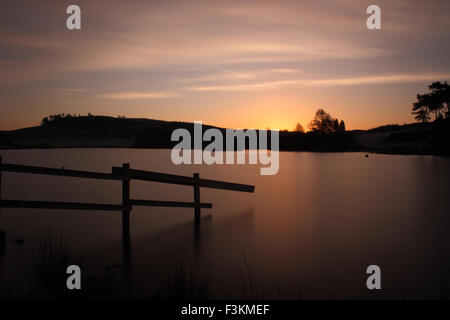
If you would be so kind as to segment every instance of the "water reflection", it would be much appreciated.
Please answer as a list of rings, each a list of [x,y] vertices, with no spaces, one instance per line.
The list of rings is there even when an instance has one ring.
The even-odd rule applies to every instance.
[[[251,195],[215,190],[202,190],[202,200],[213,203],[213,210],[202,210],[203,217],[199,226],[195,226],[193,209],[155,208],[135,208],[130,215],[131,245],[131,281],[143,292],[152,292],[157,285],[166,279],[174,266],[185,264],[212,278],[215,298],[241,298],[248,294],[249,278],[253,281],[253,291],[260,296],[280,298],[426,298],[441,297],[448,283],[450,267],[450,215],[450,198],[450,160],[444,157],[373,155],[367,158],[358,153],[280,153],[280,172],[274,176],[260,176],[258,168],[253,166],[175,166],[170,164],[170,150],[115,150],[49,150],[1,151],[6,162],[57,167],[107,172],[107,168],[129,161],[136,168],[187,175],[197,172],[208,178],[256,185],[256,193]],[[28,272],[24,266],[29,265],[30,252],[37,235],[48,229],[56,230],[71,239],[71,247],[89,255],[100,268],[123,264],[122,247],[121,214],[83,213],[72,211],[57,212],[7,209],[2,212],[1,227],[10,239],[25,238],[25,246],[7,246],[3,267],[4,278],[12,287]],[[10,199],[71,201],[116,203],[121,194],[120,185],[113,182],[91,183],[77,179],[70,180],[53,177],[14,176],[4,173],[2,196]],[[131,186],[131,198],[184,201],[192,201],[192,188],[134,181]],[[382,269],[383,290],[375,294],[365,289],[366,266],[377,263]],[[112,268],[108,273],[115,273],[119,268]]]

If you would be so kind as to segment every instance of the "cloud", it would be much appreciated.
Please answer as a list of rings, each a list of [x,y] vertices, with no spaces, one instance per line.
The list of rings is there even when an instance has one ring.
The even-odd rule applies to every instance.
[[[187,88],[188,91],[200,92],[209,91],[245,91],[263,89],[275,88],[277,87],[299,83],[302,80],[285,80],[281,81],[261,82],[247,84],[231,85],[206,86],[198,86]]]
[[[98,95],[99,98],[117,100],[129,100],[148,99],[152,99],[171,98],[177,96],[177,94],[172,92],[114,92],[116,93],[112,93],[102,94]]]
[[[428,81],[447,79],[450,77],[450,74],[434,73],[427,73],[425,74],[401,74],[385,75],[373,76],[359,77],[347,78],[325,79],[312,80],[307,82],[308,85],[317,86],[344,86],[353,85],[376,84],[399,83],[406,83]]]
[[[288,74],[293,74],[301,72],[301,69],[289,68],[267,69],[258,70],[240,71],[231,70],[223,67],[215,67],[224,71],[223,72],[211,73],[193,77],[181,78],[176,79],[177,82],[207,82],[223,80],[246,80],[262,78],[273,77]]]
[[[66,88],[62,90],[65,92],[82,92],[86,91],[86,89],[78,88]]]
[[[277,81],[257,82],[242,84],[203,86],[195,86],[186,88],[186,90],[195,92],[218,91],[246,91],[264,89],[272,89],[284,86],[298,85],[299,86],[342,86],[363,85],[378,84],[401,83],[409,83],[439,80],[446,80],[450,78],[450,73],[424,73],[422,74],[394,74],[371,76],[329,79],[317,79],[313,80],[301,79],[289,79]]]

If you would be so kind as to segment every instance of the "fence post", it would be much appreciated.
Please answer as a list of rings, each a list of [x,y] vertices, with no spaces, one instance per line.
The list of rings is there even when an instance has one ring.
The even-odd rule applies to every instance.
[[[6,243],[6,239],[5,232],[2,230],[0,230],[0,257],[4,256],[5,252]],[[1,195],[2,173],[2,156],[0,156],[0,202],[1,200]],[[0,205],[0,216],[1,214],[1,209],[2,209]],[[1,260],[0,262],[1,264]],[[1,277],[1,273],[0,275]]]
[[[6,238],[5,231],[1,230],[0,231],[0,279],[1,277],[1,262],[2,264],[1,258],[5,255],[6,243]]]
[[[0,156],[0,202],[2,199],[2,164],[3,162],[2,163],[2,159],[3,161],[2,156]],[[1,206],[0,209],[1,211]]]
[[[130,198],[130,181],[129,170],[130,166],[129,163],[124,163],[122,166],[123,170],[122,185],[122,204],[123,208],[122,215],[122,226],[123,248],[123,258],[124,268],[126,276],[129,276],[130,266],[130,258],[131,254],[130,241],[130,216],[129,218],[130,210],[129,200]]]
[[[2,157],[0,154],[0,200],[1,202],[1,198],[2,182]],[[1,206],[0,209],[1,211]]]
[[[0,202],[1,204],[2,196],[1,198],[2,188],[2,157],[0,154]],[[0,204],[0,216],[1,214],[2,208]]]
[[[194,216],[195,222],[197,225],[200,221],[200,213],[201,215],[200,208],[200,192],[199,177],[199,173],[194,173],[193,176],[194,197]]]

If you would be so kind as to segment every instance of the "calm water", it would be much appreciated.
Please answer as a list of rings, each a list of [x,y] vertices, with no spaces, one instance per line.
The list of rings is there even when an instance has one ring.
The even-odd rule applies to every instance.
[[[212,280],[215,296],[237,298],[255,296],[267,298],[437,298],[450,296],[450,159],[427,156],[371,155],[366,159],[362,153],[280,153],[280,172],[274,176],[260,176],[258,166],[227,165],[217,166],[174,166],[170,160],[170,150],[64,149],[51,150],[0,151],[4,162],[106,172],[128,161],[132,168],[188,175],[199,171],[201,177],[256,185],[255,194],[202,189],[201,198],[203,202],[213,202],[213,209],[202,209],[203,218],[199,240],[193,237],[193,209],[163,208],[134,208],[131,215],[133,282],[149,294],[175,265],[182,263],[195,267]],[[92,258],[92,264],[100,268],[121,263],[121,214],[115,213],[22,209],[3,209],[0,218],[0,228],[6,231],[8,240],[23,238],[26,242],[22,247],[8,242],[5,255],[0,261],[1,276],[5,287],[16,295],[25,289],[21,281],[29,275],[31,250],[36,244],[36,235],[48,232],[65,235],[74,250]],[[13,199],[121,203],[121,183],[114,182],[10,173],[2,173],[2,199]],[[190,187],[132,181],[132,197],[141,199],[192,201],[194,193]],[[370,292],[365,287],[367,265],[378,264],[382,271],[382,291]]]

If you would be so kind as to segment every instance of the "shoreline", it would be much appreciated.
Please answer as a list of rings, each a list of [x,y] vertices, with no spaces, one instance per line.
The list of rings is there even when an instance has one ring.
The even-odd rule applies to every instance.
[[[146,119],[128,119],[96,116],[65,119],[50,124],[8,131],[0,131],[0,150],[53,149],[94,148],[103,149],[107,148],[148,149],[171,149],[180,142],[171,140],[172,132],[177,129],[183,128],[193,135],[194,131],[194,123],[165,121]],[[361,152],[385,154],[420,155],[450,156],[450,119],[427,123],[416,123],[400,125],[387,125],[367,130],[355,130],[321,134],[314,132],[301,132],[279,131],[279,151],[306,152]],[[226,129],[203,124],[204,130],[215,128],[223,133]],[[211,143],[202,141],[202,149]],[[248,143],[244,149],[249,148]]]
[[[278,152],[295,152],[318,153],[359,153],[376,154],[393,155],[416,156],[427,156],[446,157],[444,158],[450,157],[450,155],[443,154],[423,153],[402,152],[398,151],[394,151],[372,150],[369,149],[353,150],[303,150],[283,149]],[[119,146],[115,147],[109,146],[90,146],[62,147],[6,147],[0,146],[0,151],[11,151],[15,150],[19,151],[34,150],[62,150],[66,149],[70,150],[77,149],[116,149],[139,150],[171,150],[171,148],[149,147],[127,147]]]

